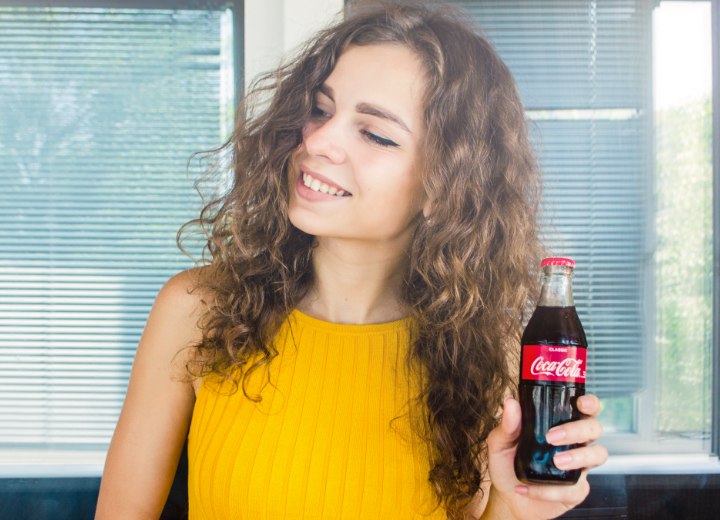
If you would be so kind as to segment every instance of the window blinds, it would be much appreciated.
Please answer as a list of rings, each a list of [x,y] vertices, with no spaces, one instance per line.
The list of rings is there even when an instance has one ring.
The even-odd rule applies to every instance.
[[[491,39],[516,78],[531,124],[533,137],[544,174],[544,243],[556,254],[571,256],[577,261],[574,288],[576,304],[590,343],[588,389],[602,396],[628,395],[642,387],[646,317],[644,284],[649,269],[645,252],[651,211],[651,72],[650,67],[652,2],[645,0],[526,0],[461,2]]]
[[[173,238],[179,225],[198,214],[199,202],[184,168],[189,155],[222,142],[232,116],[232,26],[222,2],[204,2],[201,10],[141,9],[134,9],[0,7],[0,302],[0,446],[106,446],[121,405],[134,352],[153,297],[164,280],[191,263],[177,251]],[[601,395],[625,395],[642,385],[645,256],[649,171],[650,2],[641,0],[470,1],[462,3],[479,21],[513,71],[527,109],[545,176],[546,243],[557,253],[572,256],[578,261],[575,289],[576,301],[590,339],[590,388]]]
[[[109,441],[123,400],[132,359],[153,297],[165,279],[192,264],[177,249],[174,239],[180,225],[198,214],[201,205],[185,166],[192,153],[217,146],[225,137],[233,114],[232,15],[220,4],[185,10],[144,9],[0,7],[0,329],[0,446],[105,446]]]

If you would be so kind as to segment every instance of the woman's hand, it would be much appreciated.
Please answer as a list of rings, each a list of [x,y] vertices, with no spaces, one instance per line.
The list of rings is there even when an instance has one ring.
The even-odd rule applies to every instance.
[[[602,426],[596,417],[600,411],[600,401],[593,395],[584,395],[577,400],[578,410],[588,417],[552,428],[548,431],[547,441],[555,445],[579,444],[583,446],[556,454],[554,461],[558,468],[569,470],[583,468],[579,481],[574,486],[525,484],[515,478],[514,461],[521,424],[521,411],[519,403],[511,397],[505,401],[501,424],[491,432],[488,438],[488,471],[492,486],[488,506],[482,518],[512,518],[526,520],[555,518],[581,503],[589,493],[587,478],[588,469],[601,465],[607,460],[607,451],[603,446],[591,444],[602,434]]]

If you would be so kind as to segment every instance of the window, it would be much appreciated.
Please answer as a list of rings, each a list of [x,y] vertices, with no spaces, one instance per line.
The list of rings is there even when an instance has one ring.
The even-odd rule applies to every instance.
[[[712,396],[712,298],[713,290],[711,50],[710,1],[588,0],[458,2],[473,14],[514,73],[524,101],[544,175],[545,192],[544,225],[546,242],[554,252],[576,258],[575,299],[589,339],[589,390],[603,397],[607,444],[613,453],[710,452]]]
[[[134,352],[154,295],[164,279],[192,264],[175,247],[174,236],[180,224],[197,215],[200,205],[191,185],[204,165],[185,166],[192,153],[221,144],[231,128],[238,85],[243,3],[223,0],[126,2],[0,1],[0,272],[0,458],[19,449],[58,451],[96,449],[103,455],[121,405]],[[545,176],[545,239],[551,248],[578,260],[574,295],[590,341],[590,389],[605,400],[606,442],[614,453],[670,452],[709,453],[711,435],[720,435],[718,423],[712,427],[713,393],[713,321],[713,244],[712,145],[720,118],[712,113],[711,46],[710,5],[718,0],[481,0],[458,2],[476,17],[517,78]]]
[[[655,428],[665,438],[683,438],[707,440],[711,431],[712,387],[712,267],[713,263],[712,240],[712,105],[710,1],[697,2],[661,2],[654,12],[654,106],[656,197],[655,227],[656,231],[656,336],[657,384]]]
[[[0,450],[8,454],[23,450],[103,450],[109,443],[124,395],[135,349],[155,293],[167,278],[192,263],[177,250],[174,236],[182,223],[197,216],[201,202],[192,187],[198,165],[187,167],[192,153],[217,146],[229,135],[234,113],[235,74],[233,28],[241,17],[233,2],[116,2],[109,4],[84,2],[3,2],[0,8],[0,203],[3,230],[0,234]]]

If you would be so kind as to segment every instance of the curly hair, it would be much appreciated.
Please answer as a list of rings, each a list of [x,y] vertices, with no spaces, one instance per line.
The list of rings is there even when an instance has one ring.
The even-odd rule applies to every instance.
[[[487,469],[485,441],[496,424],[504,395],[514,389],[518,339],[531,301],[537,291],[537,267],[542,250],[538,236],[540,175],[529,141],[524,112],[513,78],[489,41],[456,8],[407,5],[350,7],[344,20],[318,34],[290,63],[260,78],[239,108],[235,129],[225,144],[207,153],[229,152],[233,177],[229,190],[206,205],[199,218],[187,223],[179,232],[179,242],[189,227],[198,226],[206,235],[207,264],[198,286],[210,297],[201,324],[203,333],[193,374],[229,374],[234,369],[243,374],[243,391],[250,400],[244,384],[249,373],[278,355],[271,342],[280,325],[313,284],[311,260],[315,240],[289,223],[287,170],[293,150],[302,142],[301,128],[311,115],[315,93],[329,75],[342,52],[350,45],[401,44],[415,52],[428,73],[423,104],[426,130],[421,147],[419,174],[432,208],[431,218],[419,224],[414,232],[402,296],[418,326],[405,362],[419,364],[423,377],[422,391],[412,401],[423,417],[422,435],[432,450],[429,480],[450,518],[462,518],[462,511],[478,490]]]

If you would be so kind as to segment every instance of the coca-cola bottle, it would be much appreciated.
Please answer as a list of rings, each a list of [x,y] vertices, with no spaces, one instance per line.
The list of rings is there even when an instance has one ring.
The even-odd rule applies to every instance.
[[[541,295],[536,308],[528,323],[521,340],[519,399],[522,411],[522,426],[515,461],[515,472],[519,480],[529,483],[551,483],[574,484],[580,476],[580,470],[561,470],[554,465],[553,458],[556,453],[577,447],[577,445],[553,446],[546,441],[546,433],[553,427],[582,417],[576,406],[576,399],[585,393],[585,384],[587,343],[584,331],[574,305],[572,290],[572,275],[575,264],[573,260],[566,258],[545,258],[541,264],[543,273]]]

